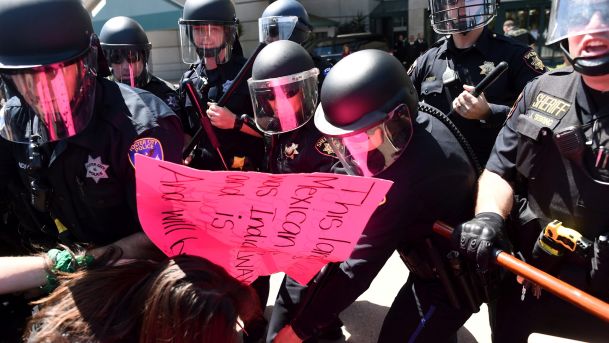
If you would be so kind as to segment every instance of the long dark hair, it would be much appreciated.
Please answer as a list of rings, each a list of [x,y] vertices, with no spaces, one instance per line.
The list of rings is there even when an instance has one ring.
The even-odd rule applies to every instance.
[[[233,278],[222,268],[202,258],[183,255],[160,262],[148,261],[134,261],[122,265],[101,267],[62,276],[62,283],[53,293],[37,302],[43,308],[33,316],[28,325],[26,342],[173,342],[177,343],[196,342],[238,342],[236,328],[238,317],[245,322],[261,315],[257,297],[252,289]]]

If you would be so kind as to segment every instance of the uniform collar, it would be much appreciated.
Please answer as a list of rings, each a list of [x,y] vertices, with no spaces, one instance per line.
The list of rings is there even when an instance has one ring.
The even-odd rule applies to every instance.
[[[479,51],[484,55],[488,54],[490,50],[490,42],[491,38],[495,36],[495,34],[491,33],[487,27],[484,27],[482,33],[474,44],[468,49],[461,50],[456,48],[453,40],[451,35],[446,41],[447,43],[442,46],[446,48],[444,49],[453,53],[461,53],[465,51],[469,51],[475,49]]]

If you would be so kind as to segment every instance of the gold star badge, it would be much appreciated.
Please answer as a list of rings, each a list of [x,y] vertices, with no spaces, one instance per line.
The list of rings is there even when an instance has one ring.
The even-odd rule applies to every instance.
[[[286,157],[293,160],[299,153],[297,149],[299,145],[295,143],[293,143],[289,146],[286,146],[284,150],[284,153]]]
[[[480,66],[479,67],[481,70],[480,74],[482,75],[486,75],[492,71],[495,67],[494,63],[486,61]]]

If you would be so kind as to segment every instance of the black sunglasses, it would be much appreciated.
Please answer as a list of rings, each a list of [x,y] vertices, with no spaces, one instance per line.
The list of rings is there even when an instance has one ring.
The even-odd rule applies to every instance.
[[[113,50],[107,54],[109,62],[112,64],[121,64],[125,59],[129,63],[134,63],[143,60],[143,55],[139,52],[128,51],[118,50]]]

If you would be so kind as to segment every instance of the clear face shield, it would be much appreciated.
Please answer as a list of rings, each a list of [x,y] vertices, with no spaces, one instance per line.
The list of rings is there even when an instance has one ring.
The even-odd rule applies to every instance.
[[[440,34],[447,34],[465,32],[484,26],[494,18],[496,14],[496,0],[430,0],[431,16],[432,25],[435,31]]]
[[[2,81],[0,96],[3,100],[4,105],[0,111],[0,135],[4,138],[13,142],[28,143],[31,136],[40,136],[40,143],[62,140],[75,135],[85,129],[93,115],[95,99],[97,56],[97,51],[96,47],[91,47],[85,55],[71,61],[52,64],[38,67],[15,70],[0,70],[0,77]]]
[[[258,18],[259,36],[259,42],[268,44],[278,40],[288,40],[292,34],[298,21],[298,17],[294,16],[283,17],[279,16],[274,16],[270,17]]]
[[[609,0],[557,0],[552,2],[552,8],[550,12],[550,17],[548,29],[548,35],[546,43],[548,45],[558,42],[566,38],[570,37],[602,32],[609,32]]]
[[[256,126],[266,134],[276,134],[295,130],[307,123],[314,114],[318,98],[318,78],[319,72],[316,67],[307,71],[278,78],[259,80],[248,79],[248,83],[253,106]]]
[[[104,48],[103,50],[113,75],[113,80],[129,85],[132,87],[141,87],[146,85],[150,80],[149,76],[152,71],[149,69],[150,65],[143,50],[139,50],[123,48]]]
[[[201,21],[189,21],[179,20],[181,48],[183,62],[187,64],[196,64],[201,62],[205,63],[206,59],[214,59],[216,64],[224,64],[230,60],[233,45],[236,39],[237,27],[237,23],[224,23]]]
[[[397,160],[404,150],[412,137],[413,129],[413,124],[407,105],[401,104],[387,114],[387,119],[383,122],[377,124],[367,130],[344,136],[336,137],[328,137],[328,141],[343,165],[349,174],[370,177],[378,174],[386,169]],[[321,111],[322,106],[318,106],[318,111]]]

